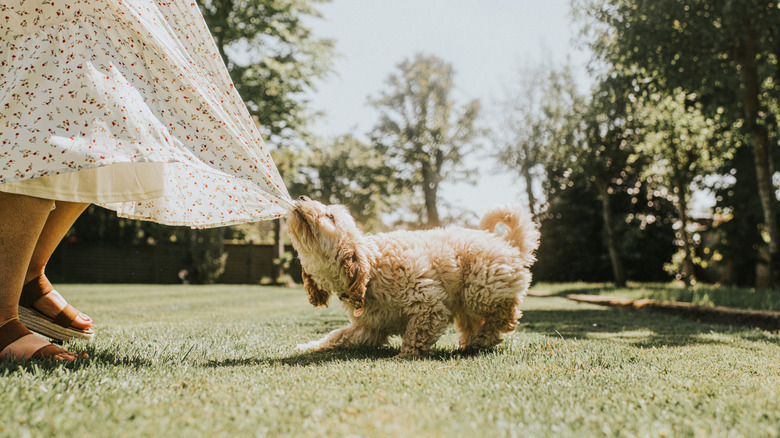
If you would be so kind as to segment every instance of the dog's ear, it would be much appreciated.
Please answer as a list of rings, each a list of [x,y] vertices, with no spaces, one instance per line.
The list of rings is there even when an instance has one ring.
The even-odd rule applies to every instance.
[[[357,309],[361,309],[364,305],[365,294],[367,285],[369,281],[370,265],[366,257],[362,248],[361,243],[358,239],[351,239],[340,242],[339,254],[339,258],[343,265],[349,280],[347,294],[350,300]]]
[[[327,291],[323,291],[310,275],[302,268],[302,276],[305,289],[308,294],[310,303],[317,307],[327,307],[330,295]]]

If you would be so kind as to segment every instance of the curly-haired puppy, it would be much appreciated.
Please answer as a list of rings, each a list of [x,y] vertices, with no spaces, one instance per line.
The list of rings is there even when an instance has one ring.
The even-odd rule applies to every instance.
[[[401,231],[363,236],[346,209],[338,205],[328,206],[301,196],[288,216],[289,231],[303,267],[304,285],[313,306],[326,306],[331,293],[336,294],[349,314],[351,325],[334,331],[321,339],[299,346],[305,350],[326,350],[336,348],[384,345],[390,335],[403,335],[400,357],[425,356],[450,322],[454,322],[460,333],[460,348],[492,348],[502,341],[502,334],[513,331],[521,314],[517,308],[526,293],[531,281],[530,267],[535,260],[534,252],[539,245],[539,233],[534,222],[516,206],[500,206],[486,213],[477,230],[452,227],[421,231]],[[499,222],[509,227],[503,238],[492,232]]]

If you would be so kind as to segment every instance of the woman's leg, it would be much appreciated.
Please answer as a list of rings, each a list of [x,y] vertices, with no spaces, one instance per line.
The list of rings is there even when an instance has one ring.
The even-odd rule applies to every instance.
[[[0,192],[0,337],[10,330],[5,326],[14,320],[18,320],[18,303],[26,272],[36,243],[53,205],[53,201]],[[41,348],[50,344],[42,338],[33,334],[27,334],[15,340],[0,351],[0,358],[11,356],[17,358],[30,357]],[[72,361],[77,357],[73,354],[63,351],[50,357]]]
[[[78,218],[89,205],[88,203],[78,203],[59,201],[55,201],[55,209],[49,214],[47,219],[35,246],[26,274],[24,283],[36,282],[32,284],[50,285],[44,274],[45,268],[51,256],[67,232]],[[55,290],[38,299],[33,305],[37,310],[50,317],[56,316],[67,304],[66,300]],[[93,324],[90,318],[81,312],[71,324],[75,329],[84,330],[90,328]]]

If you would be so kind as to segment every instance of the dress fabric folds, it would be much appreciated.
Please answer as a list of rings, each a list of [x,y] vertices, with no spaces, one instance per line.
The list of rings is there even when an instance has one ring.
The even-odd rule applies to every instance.
[[[96,203],[116,211],[121,216],[174,225],[210,227],[282,217],[291,207],[290,197],[254,122],[238,95],[195,1],[103,0],[6,0],[0,7],[0,190],[59,200]]]

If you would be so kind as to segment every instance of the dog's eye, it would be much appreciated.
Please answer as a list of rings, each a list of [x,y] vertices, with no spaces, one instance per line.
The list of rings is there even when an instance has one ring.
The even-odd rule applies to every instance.
[[[333,222],[335,223],[335,218],[333,214],[331,213],[327,213],[325,216]]]

